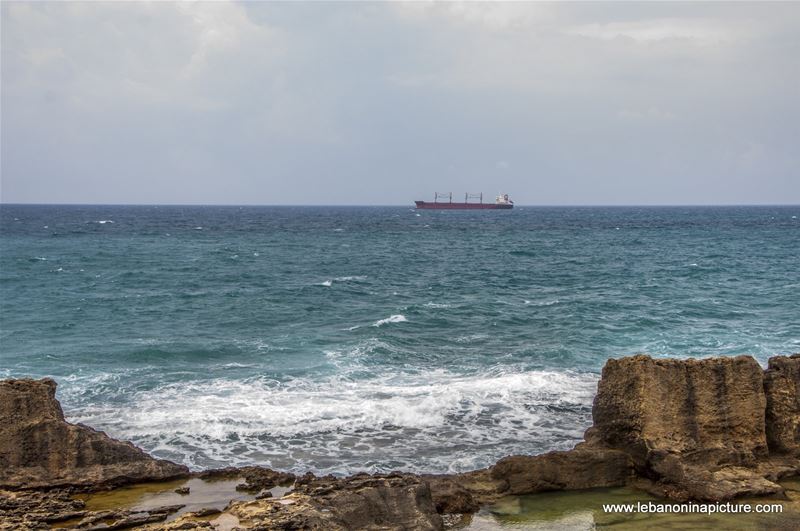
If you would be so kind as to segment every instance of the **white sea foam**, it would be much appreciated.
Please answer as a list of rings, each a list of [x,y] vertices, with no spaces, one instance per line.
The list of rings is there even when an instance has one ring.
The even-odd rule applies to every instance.
[[[282,347],[271,344],[259,338],[252,339],[238,339],[234,340],[234,343],[245,351],[279,351],[284,350]]]
[[[479,340],[485,339],[489,337],[487,334],[474,334],[472,335],[460,336],[453,339],[458,343],[470,343]]]
[[[101,405],[68,409],[69,420],[84,422],[119,438],[130,439],[152,452],[178,459],[194,467],[216,464],[245,464],[257,458],[266,464],[299,470],[346,473],[364,468],[366,462],[376,463],[369,470],[395,469],[400,461],[406,469],[446,472],[484,466],[509,453],[538,451],[568,447],[578,440],[590,421],[590,407],[597,380],[596,375],[550,371],[509,372],[497,369],[480,374],[459,374],[438,368],[421,374],[386,371],[363,380],[339,373],[322,378],[298,378],[280,382],[263,376],[245,380],[219,379],[169,384],[146,390],[131,391],[123,406],[105,401]],[[113,386],[118,382],[105,379],[102,385]],[[97,387],[101,382],[84,382]]]
[[[109,223],[113,224],[115,222],[112,220],[97,220],[99,221],[95,221],[95,223],[102,224],[109,224]]]
[[[376,321],[372,326],[379,327],[386,324],[393,323],[407,322],[407,318],[401,314],[397,314],[395,315],[391,315],[390,317]]]
[[[450,308],[451,306],[450,304],[442,303],[429,302],[424,305],[424,306],[430,308],[439,309]]]
[[[353,276],[346,276],[336,277],[331,280],[327,280],[317,285],[329,287],[335,282],[337,282],[364,281],[368,276],[360,275],[355,275]]]

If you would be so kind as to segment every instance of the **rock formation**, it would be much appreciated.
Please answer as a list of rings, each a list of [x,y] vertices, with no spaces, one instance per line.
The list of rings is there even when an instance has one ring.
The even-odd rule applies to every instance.
[[[766,436],[770,453],[779,454],[790,454],[800,457],[800,353],[789,357],[774,357],[769,360],[768,367],[764,374],[764,385],[766,397]]]
[[[0,380],[0,487],[23,488],[66,486],[106,486],[142,481],[160,480],[188,474],[188,468],[167,461],[154,459],[130,443],[117,441],[89,427],[66,422],[59,402],[55,399],[56,383],[50,379],[37,380]]]
[[[554,490],[571,490],[632,484],[662,496],[680,500],[725,501],[735,497],[782,494],[779,478],[800,473],[800,355],[771,358],[765,372],[754,359],[747,356],[685,360],[659,359],[642,355],[606,362],[593,407],[593,425],[574,449],[535,456],[510,456],[487,469],[457,475],[359,474],[345,478],[298,476],[257,467],[231,468],[194,474],[202,478],[245,478],[238,489],[255,495],[255,500],[230,504],[219,516],[234,519],[242,529],[441,529],[498,497]],[[48,380],[9,380],[0,382],[0,486],[15,489],[71,485],[94,488],[128,482],[160,479],[188,473],[184,467],[151,458],[129,443],[116,441],[90,428],[67,423],[55,396],[55,382]],[[162,507],[144,514],[121,510],[109,515],[90,512],[62,491],[0,491],[0,519],[30,528],[69,518],[82,518],[78,529],[90,529],[96,524],[126,527],[149,524],[151,530],[207,528],[210,524],[198,514],[183,514],[171,522],[163,523],[179,506]],[[293,482],[293,492],[275,499],[267,489]]]
[[[346,478],[303,476],[296,481],[294,490],[289,496],[279,499],[268,498],[234,504],[228,511],[246,526],[257,527],[261,526],[266,529],[301,529],[325,531],[345,531],[355,529],[393,529],[438,531],[443,528],[442,517],[437,513],[431,494],[430,486],[417,475],[395,473],[387,475],[376,475],[360,474]]]
[[[800,355],[771,358],[768,371],[763,371],[754,359],[748,356],[677,360],[640,355],[606,362],[593,407],[593,426],[585,433],[585,441],[569,452],[555,452],[533,457],[517,456],[501,460],[490,470],[500,492],[511,494],[620,485],[633,481],[655,493],[677,499],[721,501],[737,497],[778,494],[783,490],[775,481],[781,477],[800,472],[799,446],[800,434]]]
[[[497,490],[502,493],[514,495],[556,490],[577,490],[591,488],[624,486],[633,478],[634,469],[632,461],[625,452],[600,446],[591,446],[583,444],[570,451],[557,451],[535,456],[512,456],[500,460],[490,470],[490,476],[498,483]]]

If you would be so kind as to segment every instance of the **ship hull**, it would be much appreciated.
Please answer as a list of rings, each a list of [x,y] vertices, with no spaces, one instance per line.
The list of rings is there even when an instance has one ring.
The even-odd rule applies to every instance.
[[[447,210],[451,209],[464,210],[479,210],[512,209],[514,204],[473,203],[451,203],[435,202],[415,201],[416,207],[418,209],[440,209]]]

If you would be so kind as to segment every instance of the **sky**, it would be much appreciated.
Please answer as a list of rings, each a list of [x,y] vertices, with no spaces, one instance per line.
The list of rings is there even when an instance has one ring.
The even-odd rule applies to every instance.
[[[0,8],[0,201],[9,203],[200,204],[406,204],[444,192],[509,193],[518,205],[685,204],[799,204],[800,190],[800,3],[271,3],[3,2]]]

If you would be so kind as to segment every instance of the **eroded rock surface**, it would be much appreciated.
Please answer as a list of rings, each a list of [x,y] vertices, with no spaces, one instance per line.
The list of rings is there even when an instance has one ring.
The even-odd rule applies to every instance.
[[[575,490],[591,488],[623,486],[633,477],[634,467],[631,459],[626,453],[618,450],[584,444],[570,451],[552,452],[536,456],[514,456],[501,459],[491,469],[491,477],[499,482],[499,490],[505,494],[526,494],[556,490]]]
[[[693,462],[723,464],[752,465],[759,458],[767,455],[764,412],[766,405],[762,369],[754,359],[746,356],[680,360],[672,359],[656,359],[640,355],[606,362],[593,407],[593,427],[588,434],[588,439],[626,452],[641,473],[647,474],[653,452],[668,452]]]
[[[764,374],[764,385],[766,397],[766,435],[770,453],[800,455],[800,353],[787,357],[774,357],[769,360],[768,368]]]
[[[154,459],[130,443],[115,440],[89,427],[66,422],[59,402],[55,398],[56,384],[52,379],[32,380],[0,380],[0,487],[27,488],[64,486],[89,486],[112,485],[141,481],[160,480],[188,474],[188,468],[167,461]]]
[[[226,511],[238,518],[241,526],[245,528],[322,530],[341,531],[357,529],[370,530],[439,530],[443,528],[441,516],[437,513],[429,485],[418,476],[407,474],[374,475],[360,474],[348,478],[316,477],[308,475],[298,479],[293,492],[287,496],[277,499],[263,499],[235,504]]]
[[[777,460],[769,453],[772,446],[791,451],[798,423],[796,358],[771,358],[769,370],[765,373],[753,358],[746,356],[683,360],[657,359],[642,355],[616,360],[609,360],[603,370],[593,408],[593,427],[586,432],[587,447],[606,447],[623,451],[631,458],[638,476],[662,484],[655,488],[674,498],[720,501],[740,496],[770,495],[783,492],[775,480],[784,475],[798,472],[800,462],[784,459]]]

